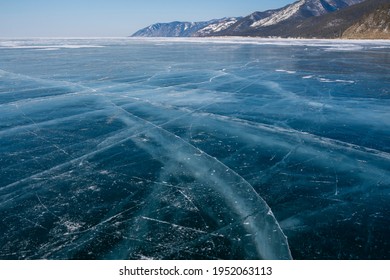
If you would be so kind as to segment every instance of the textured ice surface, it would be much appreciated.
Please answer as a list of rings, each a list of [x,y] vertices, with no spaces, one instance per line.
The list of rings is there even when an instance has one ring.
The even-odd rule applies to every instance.
[[[46,39],[24,40],[0,40],[0,259],[290,259],[389,259],[390,119],[390,44],[385,42],[228,39],[222,40]]]

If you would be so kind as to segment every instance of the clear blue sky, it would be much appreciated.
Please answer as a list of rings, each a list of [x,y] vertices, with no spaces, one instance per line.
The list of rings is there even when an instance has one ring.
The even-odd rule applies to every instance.
[[[185,21],[200,21],[229,16],[245,16],[253,12],[282,7],[296,0],[197,0],[190,1],[180,0],[0,0],[0,37],[86,37],[127,36],[144,27],[157,22],[168,22],[176,20]]]

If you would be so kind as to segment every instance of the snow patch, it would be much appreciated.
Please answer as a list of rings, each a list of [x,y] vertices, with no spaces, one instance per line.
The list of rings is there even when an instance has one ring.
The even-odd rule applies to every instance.
[[[290,74],[295,74],[296,72],[297,71],[293,71],[281,69],[274,70],[277,72],[282,72]]]

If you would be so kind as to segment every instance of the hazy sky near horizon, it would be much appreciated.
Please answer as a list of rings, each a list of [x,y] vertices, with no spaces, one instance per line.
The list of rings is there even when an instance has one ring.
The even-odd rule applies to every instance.
[[[157,22],[186,21],[200,21],[231,16],[245,16],[255,11],[262,11],[282,7],[297,0],[198,0],[194,1],[166,0],[38,0],[0,0],[0,37],[116,37],[128,36],[140,29]]]

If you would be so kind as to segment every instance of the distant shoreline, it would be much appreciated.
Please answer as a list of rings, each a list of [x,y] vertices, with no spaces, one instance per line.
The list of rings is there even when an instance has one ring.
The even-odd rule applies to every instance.
[[[256,41],[260,40],[263,41],[305,41],[381,41],[390,42],[390,39],[361,38],[299,38],[301,37],[295,38],[291,37],[287,38],[279,37],[263,37],[241,36],[225,36],[203,37],[134,37],[130,36],[116,37],[105,36],[81,37],[74,36],[69,37],[65,36],[52,37],[38,36],[28,36],[26,37],[0,37],[0,40],[100,40],[104,39],[111,40],[125,40],[123,39],[132,40],[149,40],[182,41],[206,41],[217,40],[221,41],[232,40],[243,41],[241,40]]]
[[[390,39],[386,39],[364,38],[310,38],[296,37],[298,38],[290,37],[286,38],[282,37],[262,37],[242,36],[217,36],[213,37],[126,37],[132,39],[142,39],[146,40],[150,39],[179,40],[195,40],[193,41],[200,40],[230,40],[234,39],[239,40],[276,40],[274,41],[281,40],[279,41],[286,40],[309,40],[338,41],[390,41]]]

